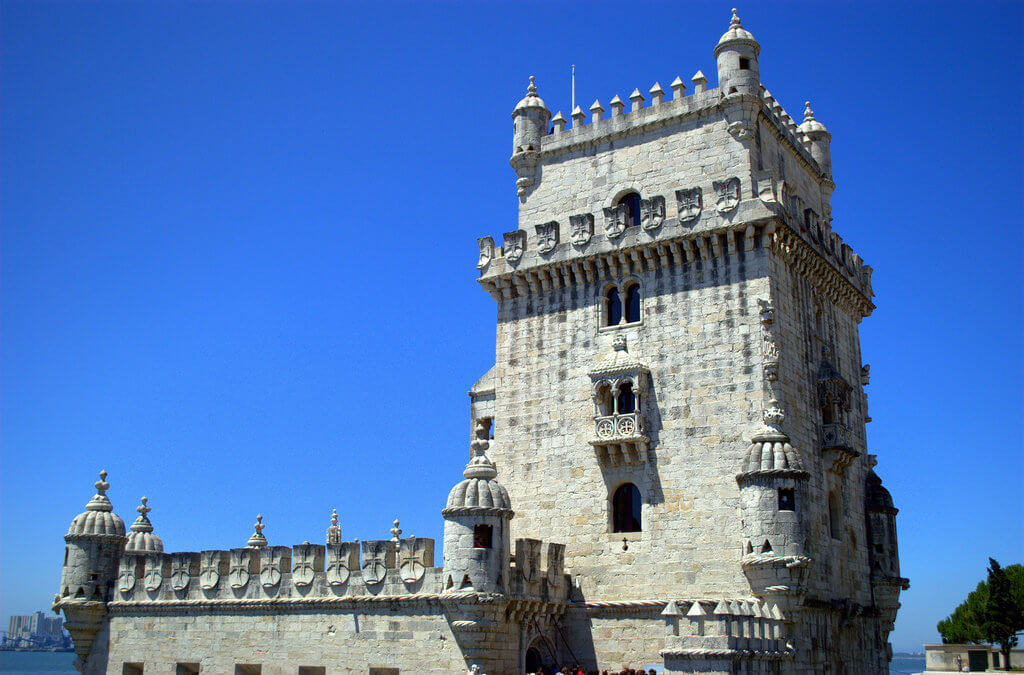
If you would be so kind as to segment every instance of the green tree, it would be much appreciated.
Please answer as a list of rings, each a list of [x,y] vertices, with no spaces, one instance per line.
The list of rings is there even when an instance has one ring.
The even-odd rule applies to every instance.
[[[952,614],[938,623],[937,628],[944,643],[983,643],[998,644],[1004,656],[1004,663],[1008,663],[1010,650],[1017,644],[1016,634],[1024,629],[1024,566],[1017,564],[1002,568],[996,560],[990,558],[987,579],[979,583],[975,590],[970,593],[964,602],[955,608]]]

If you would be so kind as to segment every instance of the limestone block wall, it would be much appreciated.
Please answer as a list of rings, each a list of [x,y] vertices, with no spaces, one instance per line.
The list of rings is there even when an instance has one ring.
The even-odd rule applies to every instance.
[[[686,265],[643,271],[636,275],[643,287],[642,322],[606,330],[599,326],[599,297],[603,280],[504,300],[499,303],[495,375],[497,428],[500,441],[491,453],[518,513],[512,524],[513,534],[566,542],[566,570],[578,576],[584,599],[661,599],[679,592],[724,596],[747,584],[740,570],[739,492],[734,477],[761,414],[761,361],[757,298],[767,295],[768,253],[757,248]],[[619,336],[626,336],[629,354],[650,368],[651,390],[642,404],[652,444],[643,464],[601,466],[589,441],[594,438],[594,406],[588,372]],[[636,484],[643,498],[642,533],[612,533],[609,500],[615,489],[626,481]]]

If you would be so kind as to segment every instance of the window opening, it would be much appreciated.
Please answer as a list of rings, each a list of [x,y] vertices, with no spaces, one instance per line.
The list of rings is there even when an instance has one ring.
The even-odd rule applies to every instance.
[[[614,405],[611,387],[606,384],[599,388],[597,399],[598,411],[600,416],[611,416],[614,412]]]
[[[618,290],[614,285],[605,292],[604,305],[605,303],[605,326],[614,326],[620,324],[622,317],[622,305]]]
[[[781,511],[795,511],[795,493],[793,488],[780,488],[778,491],[778,509]]]
[[[326,675],[326,667],[320,666],[300,666],[298,670],[298,675]]]
[[[485,524],[477,524],[474,528],[474,539],[473,548],[479,548],[488,549],[492,548],[492,539],[493,529],[491,525]]]
[[[261,665],[255,664],[236,664],[234,670],[234,675],[261,675]]]
[[[626,322],[629,323],[640,322],[640,289],[638,284],[632,284],[626,289],[624,306]]]
[[[631,483],[626,483],[616,490],[613,497],[613,532],[641,532],[641,496],[637,487]]]
[[[635,412],[635,397],[632,385],[629,381],[620,385],[618,397],[618,414],[627,414]]]
[[[124,663],[122,667],[122,675],[143,675],[144,664],[140,663]]]
[[[740,57],[739,62],[739,70],[750,70],[750,61],[748,58]]]
[[[175,675],[197,675],[200,671],[200,663],[176,663]]]
[[[64,563],[63,563],[65,567],[67,566],[69,558],[69,547],[66,546],[65,549]]]
[[[640,224],[640,195],[634,191],[622,196],[618,201],[618,205],[626,205],[626,227],[638,227]]]
[[[837,493],[833,492],[829,494],[828,503],[828,511],[830,535],[834,539],[841,539],[840,513],[841,507],[840,501]]]

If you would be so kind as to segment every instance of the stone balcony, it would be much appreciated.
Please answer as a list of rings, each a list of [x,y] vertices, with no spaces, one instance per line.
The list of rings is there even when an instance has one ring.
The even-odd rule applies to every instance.
[[[643,414],[636,412],[594,417],[594,438],[589,442],[595,449],[599,463],[603,467],[645,463],[649,439],[646,433]]]
[[[844,424],[824,424],[822,430],[822,442],[821,446],[823,459],[829,471],[841,475],[845,470],[861,453],[853,448],[853,435],[851,429]]]

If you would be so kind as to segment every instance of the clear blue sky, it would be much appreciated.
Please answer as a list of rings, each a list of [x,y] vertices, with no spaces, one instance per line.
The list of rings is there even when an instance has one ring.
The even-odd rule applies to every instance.
[[[272,544],[322,540],[331,508],[338,507],[345,537],[382,538],[397,515],[406,534],[440,537],[442,504],[468,454],[468,388],[493,362],[495,304],[475,283],[476,237],[513,229],[516,205],[509,115],[533,74],[549,107],[569,112],[569,65],[576,63],[578,98],[584,106],[702,70],[714,81],[713,45],[729,23],[728,3],[64,3],[2,2],[2,458],[0,484],[0,618],[47,607],[57,586],[63,533],[91,495],[97,469],[108,469],[116,511],[130,523],[140,495],[149,495],[154,525],[170,551],[243,545],[261,511]],[[862,323],[863,357],[871,366],[869,445],[898,504],[902,569],[912,580],[892,641],[899,651],[936,639],[935,626],[983,576],[989,555],[1008,565],[1024,558],[1022,415],[1022,3],[742,4],[741,17],[760,42],[762,81],[794,116],[807,98],[833,134],[835,228],[873,266],[877,311]]]

